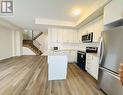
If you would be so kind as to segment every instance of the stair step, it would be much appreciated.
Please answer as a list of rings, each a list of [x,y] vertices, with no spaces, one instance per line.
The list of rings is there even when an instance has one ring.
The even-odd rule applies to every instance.
[[[23,40],[23,46],[26,47],[30,48],[36,55],[41,55],[43,53],[35,46],[34,45],[32,40]]]

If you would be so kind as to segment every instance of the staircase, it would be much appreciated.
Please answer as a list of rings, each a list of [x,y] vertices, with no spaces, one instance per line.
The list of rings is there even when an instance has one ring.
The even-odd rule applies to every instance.
[[[36,40],[39,36],[43,34],[43,32],[41,32],[34,37],[33,30],[31,34],[33,35],[31,37],[30,39],[25,39],[23,40],[23,47],[26,47],[30,49],[37,55],[41,55],[43,53],[41,52],[40,47],[41,46],[40,43],[37,41]],[[26,37],[29,38],[29,37]],[[27,35],[27,36],[29,36]]]
[[[41,55],[42,53],[39,48],[37,48],[34,44],[33,40],[23,40],[23,47],[26,47],[30,49],[37,55]]]
[[[40,32],[39,34],[34,37],[33,36],[33,40],[36,40],[39,36],[43,34],[43,32]]]

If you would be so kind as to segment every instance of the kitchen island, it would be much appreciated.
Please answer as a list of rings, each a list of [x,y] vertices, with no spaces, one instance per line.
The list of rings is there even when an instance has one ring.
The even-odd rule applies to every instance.
[[[61,51],[52,51],[48,52],[48,80],[59,80],[66,79],[67,75],[68,61],[68,59],[66,55]]]

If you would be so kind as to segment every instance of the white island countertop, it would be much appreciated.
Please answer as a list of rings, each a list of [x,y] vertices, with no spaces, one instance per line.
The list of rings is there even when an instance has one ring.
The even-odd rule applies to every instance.
[[[65,51],[59,50],[50,50],[46,52],[41,55],[52,56],[65,56],[67,55],[63,52]]]

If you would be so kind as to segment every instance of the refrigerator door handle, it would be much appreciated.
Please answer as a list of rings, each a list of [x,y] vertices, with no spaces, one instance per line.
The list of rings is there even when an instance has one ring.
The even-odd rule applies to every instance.
[[[99,62],[100,66],[103,58],[104,52],[104,44],[103,37],[101,37],[100,44],[100,58]]]

